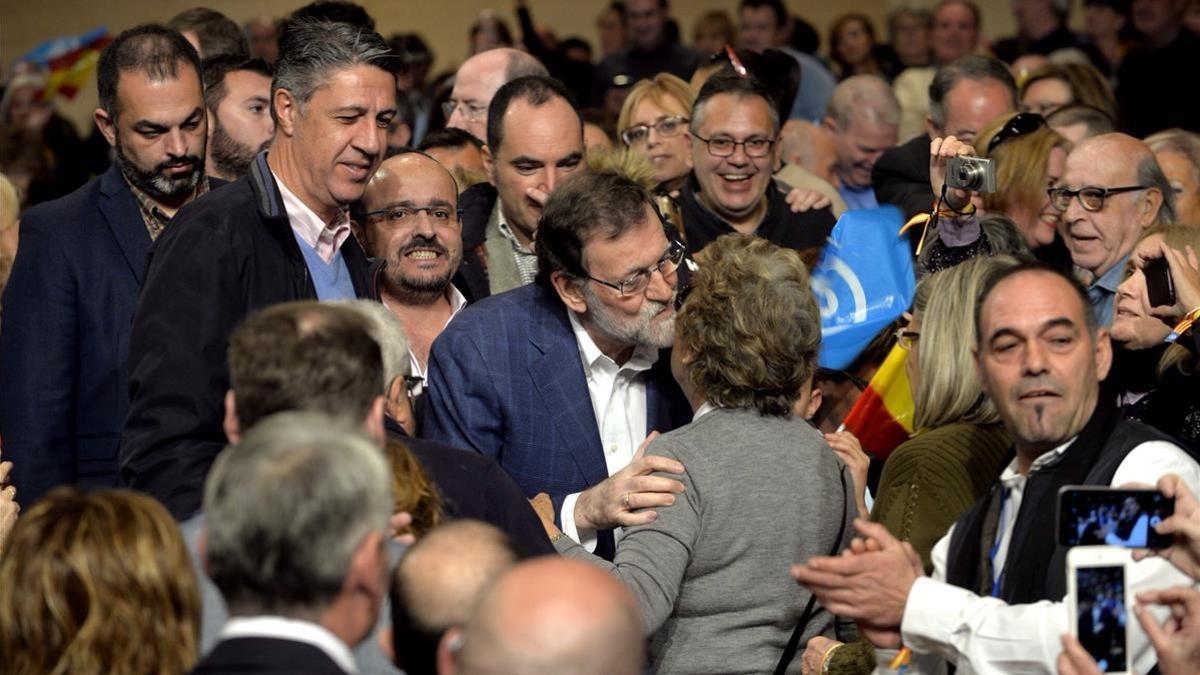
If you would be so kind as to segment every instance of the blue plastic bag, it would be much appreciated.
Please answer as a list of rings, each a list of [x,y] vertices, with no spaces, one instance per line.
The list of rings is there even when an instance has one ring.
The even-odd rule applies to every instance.
[[[848,211],[836,222],[821,258],[812,273],[812,287],[820,307],[822,323],[822,344],[819,356],[819,366],[832,369],[846,369],[878,333],[909,308],[916,286],[911,247],[906,235],[897,234],[903,223],[901,212],[893,206],[874,209]]]

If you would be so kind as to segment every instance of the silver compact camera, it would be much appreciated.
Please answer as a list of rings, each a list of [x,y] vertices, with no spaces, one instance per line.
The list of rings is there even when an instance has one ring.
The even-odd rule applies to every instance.
[[[947,165],[945,183],[948,188],[955,188],[977,193],[992,193],[996,191],[996,171],[995,164],[991,159],[969,156],[957,156],[950,159]]]

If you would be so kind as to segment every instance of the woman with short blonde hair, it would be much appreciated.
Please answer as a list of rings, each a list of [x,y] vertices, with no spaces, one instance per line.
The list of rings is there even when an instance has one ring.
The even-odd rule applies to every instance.
[[[651,163],[658,193],[666,194],[679,188],[691,171],[692,164],[688,125],[696,93],[687,82],[669,73],[660,73],[653,78],[639,81],[633,88],[623,104],[617,123],[618,135],[624,145]]]
[[[122,489],[85,493],[66,486],[48,494],[21,515],[0,558],[0,671],[9,675],[66,675],[76,673],[119,673],[129,675],[179,675],[189,671],[198,658],[200,604],[192,562],[175,522],[162,505],[147,496]]]

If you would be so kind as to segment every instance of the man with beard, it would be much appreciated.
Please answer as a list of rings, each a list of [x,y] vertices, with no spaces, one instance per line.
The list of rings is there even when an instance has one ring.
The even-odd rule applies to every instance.
[[[268,147],[274,131],[274,121],[270,113],[271,66],[260,59],[246,60],[236,56],[220,56],[203,61],[203,75],[208,126],[206,169],[207,175],[227,181],[233,181],[245,174],[256,155]]]
[[[411,375],[418,379],[409,392],[420,403],[431,344],[450,321],[466,304],[465,296],[450,282],[462,261],[462,236],[455,182],[449,171],[431,157],[419,151],[408,151],[385,160],[368,185],[362,201],[364,242],[368,255],[383,261],[375,283],[380,300],[399,321],[410,345]],[[418,419],[422,406],[417,404]]]
[[[151,245],[181,206],[208,190],[203,171],[206,124],[197,52],[177,33],[159,25],[143,25],[120,34],[102,53],[98,68],[99,107],[94,116],[102,135],[116,150],[117,161],[109,170],[68,196],[32,208],[22,217],[21,243],[3,299],[3,333],[0,339],[0,426],[5,458],[14,461],[13,481],[27,505],[54,486],[110,487],[118,484],[117,446],[128,403],[126,379],[129,329]]]
[[[205,474],[223,445],[223,399],[230,382],[225,355],[229,336],[240,320],[253,311],[280,302],[307,299],[330,300],[370,296],[369,262],[350,233],[349,205],[361,198],[368,180],[384,156],[387,128],[395,114],[395,59],[381,37],[367,28],[317,20],[294,20],[285,27],[271,97],[276,129],[269,153],[258,154],[246,175],[184,210],[168,232],[156,245],[130,332],[130,411],[121,437],[121,473],[126,484],[157,497],[181,520],[198,510]]]
[[[672,503],[683,484],[652,472],[680,473],[683,467],[673,460],[643,454],[649,431],[672,429],[691,419],[690,409],[671,376],[668,349],[673,342],[677,274],[686,248],[669,238],[649,192],[611,169],[573,176],[552,193],[545,206],[536,235],[538,272],[535,283],[486,299],[465,309],[434,342],[429,365],[429,404],[425,420],[427,437],[494,457],[529,497],[545,491],[552,499],[557,521],[565,533],[609,560],[614,552],[611,528],[648,522],[655,517],[651,508]]]

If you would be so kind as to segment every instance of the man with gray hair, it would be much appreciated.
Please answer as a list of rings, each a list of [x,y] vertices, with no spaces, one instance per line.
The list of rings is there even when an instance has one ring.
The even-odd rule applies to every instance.
[[[370,177],[383,158],[387,128],[396,113],[394,57],[379,34],[350,24],[293,20],[284,32],[281,56],[271,90],[272,113],[277,125],[269,153],[261,153],[252,163],[249,173],[210,199],[197,201],[181,211],[176,223],[157,242],[133,322],[130,343],[130,411],[123,434],[120,458],[124,482],[163,501],[177,518],[185,518],[197,510],[205,474],[222,445],[222,400],[229,383],[224,350],[233,327],[252,310],[288,300],[364,298],[370,294],[369,262],[350,233],[348,205],[361,197]]]
[[[897,143],[900,106],[890,86],[883,79],[873,75],[857,75],[842,81],[834,89],[822,127],[833,138],[837,159],[835,169],[839,183],[839,192],[845,201],[848,209],[866,209],[878,206],[871,180],[871,173],[877,158]]]
[[[225,450],[215,463],[205,489],[204,505],[207,516],[202,547],[205,569],[227,602],[230,616],[215,647],[192,672],[199,674],[293,672],[340,674],[358,672],[350,649],[369,636],[387,592],[388,531],[392,500],[385,459],[372,442],[325,416],[313,413],[285,413],[261,422],[236,445]]]
[[[537,59],[525,52],[510,48],[497,48],[477,54],[468,59],[461,65],[456,73],[450,99],[443,104],[448,128],[461,128],[485,143],[487,137],[488,109],[494,94],[505,84],[523,76],[549,76],[548,71]]]
[[[886,151],[876,160],[872,173],[872,182],[878,203],[898,206],[908,218],[920,213],[928,213],[933,206],[935,197],[930,187],[929,170],[930,144],[934,138],[952,136],[968,144],[973,143],[977,133],[998,116],[1017,111],[1018,104],[1015,81],[1007,66],[996,59],[984,56],[970,55],[939,68],[929,88],[929,114],[925,121],[926,133]]]

